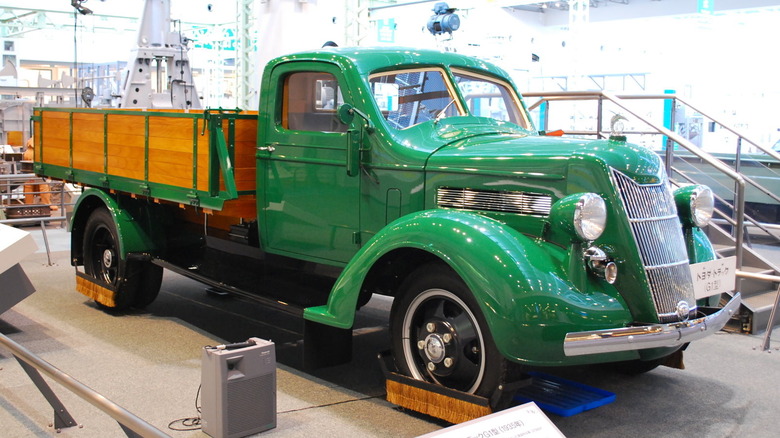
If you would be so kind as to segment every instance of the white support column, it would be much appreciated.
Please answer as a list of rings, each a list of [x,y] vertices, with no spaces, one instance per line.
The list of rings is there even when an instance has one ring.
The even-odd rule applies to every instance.
[[[238,107],[245,110],[257,110],[259,98],[258,89],[258,72],[256,67],[257,53],[255,49],[257,24],[255,3],[259,0],[237,0],[238,43],[236,61],[236,78],[238,90],[237,103]]]
[[[345,0],[345,29],[344,46],[360,46],[362,40],[366,38],[370,29],[370,20],[368,6],[369,2],[366,0]]]
[[[589,12],[590,4],[589,0],[568,0],[569,12],[568,16],[569,22],[568,52],[571,53],[571,62],[567,86],[567,91],[576,91],[584,89],[587,85],[584,80],[584,73],[583,69],[585,54],[588,48],[588,43],[587,26],[589,22]]]

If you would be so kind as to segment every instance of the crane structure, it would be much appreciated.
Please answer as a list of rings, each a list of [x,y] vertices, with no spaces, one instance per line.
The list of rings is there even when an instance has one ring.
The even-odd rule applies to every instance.
[[[160,108],[183,109],[201,109],[201,103],[192,76],[192,72],[188,57],[188,39],[182,35],[180,30],[174,30],[173,22],[170,17],[170,0],[146,0],[137,39],[137,47],[133,49],[121,89],[120,108]]]

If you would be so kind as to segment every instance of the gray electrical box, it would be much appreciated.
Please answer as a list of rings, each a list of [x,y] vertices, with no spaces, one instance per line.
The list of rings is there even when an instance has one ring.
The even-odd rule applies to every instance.
[[[246,342],[215,347],[205,347],[202,354],[201,397],[201,423],[203,432],[215,438],[238,438],[264,431],[276,427],[276,367],[274,343],[257,338],[251,338]]]

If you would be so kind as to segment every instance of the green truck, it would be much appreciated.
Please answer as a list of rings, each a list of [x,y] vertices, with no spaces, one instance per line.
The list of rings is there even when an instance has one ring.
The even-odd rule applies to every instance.
[[[696,339],[721,329],[740,304],[738,293],[722,307],[711,307],[693,292],[698,284],[716,277],[727,284],[734,272],[712,265],[717,257],[702,229],[711,217],[712,195],[708,188],[694,185],[672,190],[662,163],[652,151],[627,143],[622,136],[591,142],[545,136],[534,128],[519,92],[505,71],[487,62],[451,53],[402,49],[340,48],[288,55],[271,61],[264,70],[259,110],[154,111],[150,110],[36,108],[33,117],[37,154],[34,166],[37,174],[85,185],[72,215],[72,263],[77,267],[77,289],[106,308],[142,307],[155,300],[164,267],[227,291],[248,296],[303,318],[306,362],[315,366],[344,360],[336,352],[349,352],[355,312],[375,293],[394,297],[389,319],[394,363],[404,375],[460,391],[488,397],[525,367],[615,363],[639,372],[651,369]],[[276,268],[331,273],[333,282],[323,293],[302,294],[282,290],[261,296],[252,290],[259,271],[272,272]],[[705,275],[691,273],[695,266],[706,266]]]

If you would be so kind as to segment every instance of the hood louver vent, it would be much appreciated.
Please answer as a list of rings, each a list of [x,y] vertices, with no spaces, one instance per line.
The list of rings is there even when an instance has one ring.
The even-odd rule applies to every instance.
[[[551,208],[551,196],[542,194],[513,191],[497,191],[442,187],[437,190],[437,206],[445,208],[453,208],[470,210],[489,211],[540,216],[548,216]]]

